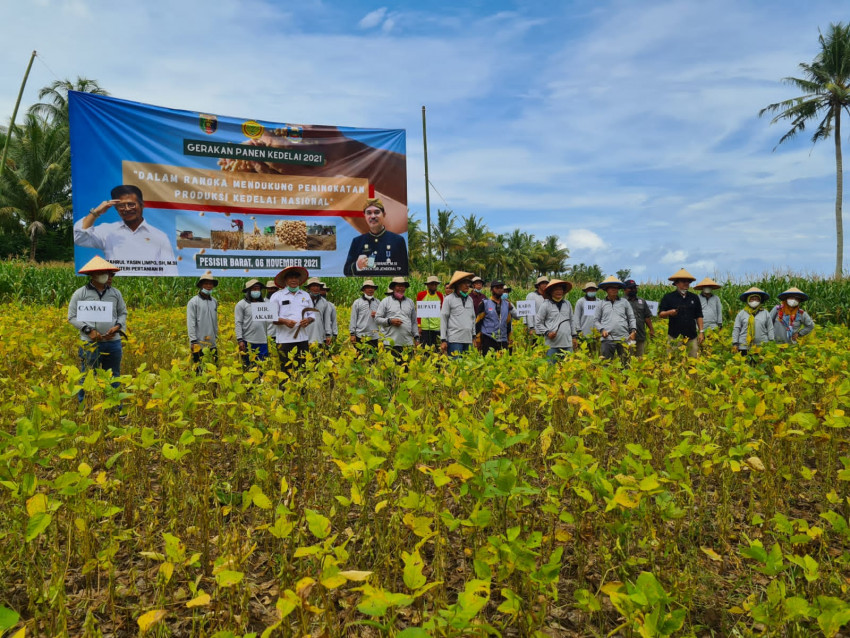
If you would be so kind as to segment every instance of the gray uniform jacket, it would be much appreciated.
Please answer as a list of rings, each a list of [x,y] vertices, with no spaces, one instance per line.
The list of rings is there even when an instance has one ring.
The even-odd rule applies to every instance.
[[[349,327],[350,335],[369,340],[374,340],[380,338],[380,332],[375,319],[371,315],[372,311],[377,311],[381,301],[375,298],[367,299],[362,295],[352,303]]]
[[[531,291],[526,297],[526,301],[535,301],[535,313],[526,317],[525,320],[527,327],[537,331],[536,324],[536,317],[545,299],[544,297],[535,291]]]
[[[774,330],[774,340],[778,343],[793,343],[791,335],[795,334],[800,338],[810,333],[814,330],[815,324],[810,315],[801,308],[798,307],[794,321],[790,322],[786,316],[780,321],[779,314],[781,306],[777,305],[771,310],[770,315]]]
[[[235,305],[234,312],[234,322],[235,334],[237,341],[243,340],[249,343],[256,344],[263,344],[267,342],[268,330],[269,322],[256,322],[253,320],[251,304],[248,300],[243,298]],[[256,302],[262,302],[265,300],[259,300]]]
[[[637,297],[630,299],[627,296],[626,299],[631,306],[635,317],[636,329],[636,336],[635,341],[638,343],[646,341],[647,328],[646,319],[652,320],[652,312],[649,306],[644,299]]]
[[[312,305],[319,312],[308,313],[305,317],[310,317],[315,320],[302,329],[302,333],[306,333],[309,343],[324,343],[325,339],[333,336],[331,321],[330,303],[321,297],[314,298],[310,295]]]
[[[81,340],[85,342],[93,341],[84,331],[87,327],[101,334],[108,332],[113,326],[118,325],[122,328],[126,327],[127,313],[126,305],[119,290],[108,286],[101,295],[91,283],[87,283],[86,285],[78,289],[73,293],[69,303],[68,312],[68,322],[78,329]],[[77,308],[80,301],[100,301],[112,303],[112,320],[108,322],[82,322],[77,319]],[[120,334],[116,331],[110,340],[121,340]]]
[[[187,305],[187,329],[190,342],[199,344],[205,347],[215,347],[217,342],[218,328],[218,318],[217,313],[218,301],[211,297],[203,297],[198,293],[190,299]]]
[[[770,313],[762,307],[755,316],[755,326],[754,343],[755,345],[774,340],[774,329],[773,322],[770,317]],[[732,333],[732,344],[742,350],[748,349],[747,340],[747,333],[749,314],[746,310],[741,310],[737,315],[734,322]]]
[[[705,330],[722,328],[723,318],[723,311],[721,302],[719,297],[713,294],[707,298],[701,294],[699,296],[703,313],[703,326]]]
[[[572,350],[572,339],[577,336],[577,326],[574,320],[574,316],[570,302],[564,297],[559,310],[557,303],[549,299],[545,299],[539,307],[536,318],[537,331],[545,336],[545,344],[551,348],[566,348]],[[558,334],[553,339],[549,338],[549,333],[554,331]]]
[[[594,323],[595,321],[593,313],[588,313],[585,308],[585,304],[590,301],[598,304],[599,299],[589,300],[583,295],[576,303],[575,308],[575,320],[577,331],[582,333],[585,336],[590,336],[594,327]]]
[[[418,337],[418,328],[415,302],[405,296],[401,301],[391,296],[383,298],[377,309],[375,320],[384,332],[384,341],[387,345],[404,346],[413,345]],[[400,319],[403,323],[398,326],[390,325],[390,319]]]
[[[470,294],[465,299],[453,293],[445,296],[441,312],[440,335],[441,340],[450,343],[472,344],[475,333],[475,316],[474,300]]]
[[[338,323],[337,308],[334,303],[326,300],[329,307],[329,318],[331,333],[334,337],[338,337]]]
[[[612,302],[607,299],[598,300],[594,318],[594,326],[600,333],[604,330],[609,333],[608,337],[603,337],[600,341],[621,341],[627,338],[632,331],[636,329],[635,317],[630,303],[625,299],[619,298]]]

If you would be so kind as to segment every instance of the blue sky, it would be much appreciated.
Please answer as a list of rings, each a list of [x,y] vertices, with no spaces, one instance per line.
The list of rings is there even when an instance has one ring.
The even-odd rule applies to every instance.
[[[834,150],[831,141],[812,146],[807,136],[773,150],[785,127],[757,117],[760,107],[796,95],[779,81],[817,53],[818,28],[850,18],[846,1],[689,1],[439,2],[217,1],[166,1],[1,0],[4,45],[0,51],[0,119],[8,121],[30,50],[39,50],[22,104],[37,102],[37,89],[58,78],[81,76],[98,80],[113,96],[171,107],[285,122],[407,129],[409,207],[421,220],[425,217],[421,108],[427,106],[429,160],[432,213],[449,206],[459,215],[478,214],[497,233],[520,228],[541,238],[554,233],[570,251],[572,263],[598,263],[606,273],[629,267],[637,280],[661,280],[684,265],[697,277],[737,278],[779,270],[828,275],[835,269]]]

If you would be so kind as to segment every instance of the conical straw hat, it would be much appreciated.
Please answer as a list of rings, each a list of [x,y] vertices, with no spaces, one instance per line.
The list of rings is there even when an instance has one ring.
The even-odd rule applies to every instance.
[[[599,289],[605,289],[611,287],[625,288],[625,284],[614,276],[613,275],[608,277],[599,284]]]
[[[462,271],[455,271],[449,283],[449,286],[453,287],[459,282],[463,280],[467,279],[471,281],[474,276],[473,273]]]
[[[782,299],[792,296],[796,296],[800,297],[804,301],[809,299],[808,295],[796,287],[792,287],[787,290],[779,294],[777,298]]]
[[[701,281],[693,286],[695,289],[704,288],[709,288],[718,289],[722,287],[720,284],[716,283],[712,278],[706,277]]]
[[[750,296],[755,295],[761,296],[762,303],[768,299],[769,299],[770,295],[764,291],[756,287],[752,287],[739,295],[739,300],[746,302]]]
[[[573,284],[568,281],[558,279],[550,280],[547,286],[543,292],[543,296],[548,299],[551,298],[551,292],[556,288],[560,286],[565,288],[565,294],[569,292],[573,288]]]
[[[275,276],[274,281],[278,288],[283,290],[286,286],[285,277],[293,271],[299,275],[299,286],[303,284],[309,277],[308,271],[304,268],[299,266],[292,266],[285,268]]]
[[[687,280],[692,282],[696,280],[696,278],[683,268],[678,271],[668,278],[669,281],[675,281],[680,279]]]
[[[89,274],[101,272],[118,272],[120,269],[99,256],[95,256],[78,271],[79,274]]]

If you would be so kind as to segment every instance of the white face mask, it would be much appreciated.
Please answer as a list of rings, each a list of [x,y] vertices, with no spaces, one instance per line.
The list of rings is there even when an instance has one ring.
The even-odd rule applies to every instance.
[[[761,302],[758,300],[750,300],[752,301],[748,301],[748,305],[752,308],[754,309],[761,305]]]
[[[107,273],[103,273],[105,274],[100,274],[92,276],[92,280],[97,283],[102,285],[107,283],[109,276]]]
[[[793,308],[798,306],[800,302],[796,299],[792,298],[786,301],[786,302],[788,306]]]
[[[368,295],[364,294],[364,296],[367,300],[371,300],[374,299],[374,295]]]

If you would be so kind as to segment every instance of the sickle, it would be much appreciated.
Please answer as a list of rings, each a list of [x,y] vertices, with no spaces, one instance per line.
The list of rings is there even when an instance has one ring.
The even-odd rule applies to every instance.
[[[317,308],[313,307],[307,307],[302,310],[302,321],[305,316],[307,312],[316,312],[320,311]],[[300,331],[301,327],[301,325],[299,325],[293,337],[293,338],[297,337]]]

